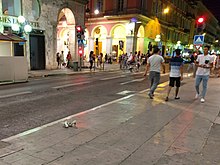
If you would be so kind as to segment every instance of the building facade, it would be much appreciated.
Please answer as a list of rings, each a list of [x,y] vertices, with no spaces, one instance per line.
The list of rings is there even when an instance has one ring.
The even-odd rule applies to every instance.
[[[142,53],[147,53],[150,45],[159,45],[163,51],[163,55],[171,55],[174,49],[189,45],[193,43],[193,38],[195,27],[196,6],[193,1],[181,0],[135,0],[137,1],[129,0],[114,0],[110,1],[106,0],[91,0],[87,6],[86,23],[87,32],[86,35],[87,42],[86,55],[92,50],[96,50],[94,52],[111,54],[117,57],[123,53],[128,53],[136,51],[140,51]],[[100,13],[93,13],[97,9]],[[164,9],[169,9],[165,14]]]
[[[27,40],[26,44],[21,43],[14,45],[14,55],[22,55],[26,56],[28,62],[28,66],[30,70],[48,69],[53,69],[57,67],[56,57],[56,53],[59,52],[64,51],[64,61],[69,50],[72,55],[73,61],[78,61],[79,58],[77,54],[77,42],[75,32],[75,26],[78,25],[84,26],[85,22],[85,7],[87,0],[21,0],[0,0],[0,33],[13,33],[19,35]],[[31,25],[32,29],[29,33],[25,33],[25,24]],[[19,16],[24,16],[26,20],[21,25],[18,20]],[[18,27],[19,31],[14,31],[13,27]],[[25,51],[22,54],[22,49]]]
[[[202,2],[203,1],[197,1],[197,16],[199,17],[203,17],[204,19],[205,24],[204,25],[204,29],[199,33],[205,36],[204,39],[205,44],[210,45],[211,47],[211,51],[213,52],[217,52],[219,49],[219,45],[218,41],[220,36],[219,33],[219,22],[215,17],[207,8]],[[198,32],[195,34],[199,34]]]

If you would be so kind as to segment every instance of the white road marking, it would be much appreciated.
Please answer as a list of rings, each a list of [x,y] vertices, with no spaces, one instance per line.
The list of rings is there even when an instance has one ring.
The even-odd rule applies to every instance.
[[[57,89],[69,87],[74,86],[86,84],[90,83],[90,81],[85,81],[87,82],[83,82],[71,84],[67,84],[59,86],[53,87],[51,88]]]
[[[142,71],[140,72],[134,72],[131,74],[136,75],[143,74],[145,72]]]
[[[119,95],[126,95],[130,93],[134,93],[136,91],[132,91],[127,90],[117,93]]]
[[[122,98],[118,99],[112,101],[98,106],[82,112],[75,114],[59,120],[55,121],[39,127],[34,128],[29,130],[13,136],[3,139],[1,140],[7,142],[8,142],[14,139],[28,135],[38,131],[42,129],[56,124],[61,123],[65,121],[73,118],[79,116],[83,115],[88,113],[99,109],[106,106],[110,105],[114,103],[121,102],[119,101],[125,100],[134,96],[134,94],[133,94],[126,96]]]
[[[146,79],[144,78],[140,78],[142,79],[136,79],[122,83],[119,84],[122,85],[123,85],[135,82],[140,82]]]
[[[108,78],[99,79],[102,81],[114,79],[126,77],[125,75],[121,75],[121,76],[107,77]]]
[[[123,100],[125,100],[134,96],[138,94],[138,93],[142,94],[140,93],[144,93],[150,90],[148,89],[144,89],[146,90],[141,91],[136,94],[132,94],[112,101],[98,106],[82,112],[69,116],[65,118],[61,119],[58,120],[47,124],[39,127],[34,128],[29,130],[13,136],[3,139],[1,140],[7,142],[8,142],[14,139],[25,136],[29,134],[31,134],[40,130],[47,127],[60,123],[78,116],[84,115],[93,111],[98,110],[103,107],[119,102]]]
[[[5,98],[16,96],[28,94],[29,94],[33,93],[31,91],[27,91],[25,92],[15,93],[1,96],[0,95],[0,99]]]

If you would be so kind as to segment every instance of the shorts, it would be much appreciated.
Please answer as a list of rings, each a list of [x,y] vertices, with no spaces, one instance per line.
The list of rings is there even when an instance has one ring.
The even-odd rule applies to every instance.
[[[181,84],[181,80],[180,82],[181,77],[170,77],[169,86],[174,87],[174,85],[175,83],[176,87],[180,87]]]

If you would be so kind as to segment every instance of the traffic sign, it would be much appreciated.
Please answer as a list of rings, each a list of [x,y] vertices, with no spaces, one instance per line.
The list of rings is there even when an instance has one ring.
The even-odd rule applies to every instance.
[[[204,36],[202,35],[195,35],[194,38],[193,44],[196,45],[203,45],[204,43]]]
[[[203,46],[201,45],[194,45],[194,47],[198,50]]]
[[[158,43],[158,46],[161,50],[162,46],[162,42],[160,40]]]

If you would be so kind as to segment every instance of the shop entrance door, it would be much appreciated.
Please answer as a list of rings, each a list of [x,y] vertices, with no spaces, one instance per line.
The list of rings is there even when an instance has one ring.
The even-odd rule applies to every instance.
[[[30,60],[31,70],[44,70],[45,68],[45,40],[44,36],[40,35],[30,35]]]

